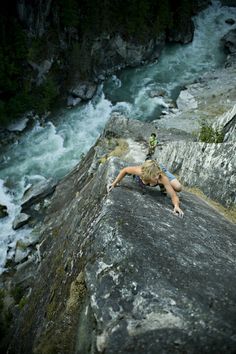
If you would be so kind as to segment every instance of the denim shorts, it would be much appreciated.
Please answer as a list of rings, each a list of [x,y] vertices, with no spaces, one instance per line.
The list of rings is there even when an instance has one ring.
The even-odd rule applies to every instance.
[[[167,168],[160,163],[161,164],[159,164],[162,170],[168,178],[170,181],[176,179],[176,177],[171,173],[167,170]]]

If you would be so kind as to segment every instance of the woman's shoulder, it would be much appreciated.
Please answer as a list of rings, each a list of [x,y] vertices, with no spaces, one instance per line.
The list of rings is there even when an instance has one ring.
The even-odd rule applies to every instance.
[[[129,166],[125,168],[126,172],[126,173],[135,175],[139,175],[140,176],[142,172],[142,170],[141,166],[137,165],[139,166]]]
[[[160,182],[160,183],[165,184],[169,184],[170,183],[168,177],[163,173],[161,173],[159,178]]]

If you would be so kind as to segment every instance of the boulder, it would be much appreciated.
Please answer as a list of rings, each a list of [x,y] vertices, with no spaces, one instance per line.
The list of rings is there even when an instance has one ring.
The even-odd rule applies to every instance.
[[[230,54],[231,53],[235,53],[236,51],[236,29],[232,29],[234,30],[229,31],[221,40],[224,46]]]
[[[77,86],[70,90],[70,94],[75,98],[79,98],[84,101],[89,100],[93,97],[95,93],[97,88],[96,84],[89,82],[80,82]]]
[[[15,263],[20,263],[27,258],[28,255],[30,251],[28,247],[27,249],[27,245],[25,245],[23,241],[18,241],[16,245],[15,255],[14,259]]]
[[[24,194],[23,197],[21,206],[23,211],[27,210],[28,208],[44,199],[46,197],[51,195],[55,190],[57,183],[52,179],[51,179],[47,181],[41,181],[27,189]]]
[[[149,92],[149,97],[153,98],[156,97],[160,97],[158,96],[164,97],[166,94],[167,93],[163,90],[157,90],[155,91],[153,90]]]
[[[71,107],[75,106],[81,102],[81,98],[72,96],[73,95],[69,95],[67,99],[67,106],[73,106]]]
[[[0,203],[0,219],[5,217],[8,216],[7,207],[8,206],[2,205]]]
[[[177,105],[178,109],[183,110],[181,111],[192,109],[196,109],[198,105],[197,102],[194,97],[189,91],[185,90],[182,90],[179,95],[176,104],[177,102]]]
[[[14,220],[13,222],[13,226],[12,226],[14,230],[16,230],[22,227],[27,224],[30,219],[30,216],[29,215],[24,213],[20,213]]]
[[[224,21],[226,22],[226,23],[230,25],[233,25],[235,22],[235,20],[231,18],[228,19]]]
[[[24,131],[27,126],[27,122],[28,124],[29,118],[27,117],[25,117],[13,123],[8,126],[7,129],[8,130],[11,132],[15,132],[16,130],[16,132],[20,131],[18,132]]]

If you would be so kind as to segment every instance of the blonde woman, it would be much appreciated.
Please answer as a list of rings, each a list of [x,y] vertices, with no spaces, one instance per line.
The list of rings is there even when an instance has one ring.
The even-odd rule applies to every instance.
[[[182,187],[180,183],[175,176],[170,173],[165,167],[158,163],[154,160],[146,160],[142,165],[138,166],[130,166],[126,167],[121,170],[116,178],[108,187],[108,193],[128,174],[134,175],[136,180],[141,187],[149,186],[153,187],[158,186],[163,187],[170,196],[174,207],[173,213],[183,218],[184,213],[179,206],[179,199],[176,193],[181,191]]]

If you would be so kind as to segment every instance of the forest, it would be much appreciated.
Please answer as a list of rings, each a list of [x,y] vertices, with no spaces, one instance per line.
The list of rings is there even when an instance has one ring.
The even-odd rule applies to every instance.
[[[88,42],[100,34],[107,33],[111,35],[118,33],[125,39],[142,43],[149,38],[154,38],[163,32],[167,39],[171,30],[179,31],[183,30],[192,15],[196,11],[194,1],[182,0],[166,0],[162,1],[146,0],[127,0],[124,5],[123,0],[66,0],[52,1],[49,13],[45,21],[47,30],[41,35],[30,32],[28,21],[21,21],[17,9],[18,0],[10,0],[0,4],[0,114],[0,125],[3,126],[20,117],[27,111],[32,111],[38,114],[42,114],[51,108],[61,96],[66,84],[69,72],[63,68],[69,67],[67,58],[72,56],[75,62],[79,62],[80,47],[84,41]],[[57,48],[62,66],[55,63],[43,82],[36,84],[32,74],[31,62],[38,63],[47,55],[51,47]],[[28,0],[24,2],[25,6],[31,6],[37,13],[37,7],[44,5],[44,1],[34,0]],[[62,34],[67,37],[67,49],[61,49],[59,44]],[[76,33],[76,37],[71,35],[71,33]],[[78,63],[76,70],[80,70]]]

